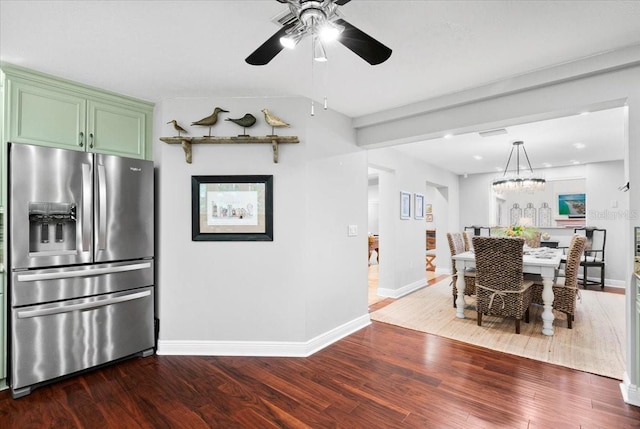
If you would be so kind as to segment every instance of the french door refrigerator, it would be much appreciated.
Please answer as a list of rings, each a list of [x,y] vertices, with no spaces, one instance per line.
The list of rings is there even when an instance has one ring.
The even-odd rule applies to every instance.
[[[154,352],[154,185],[153,163],[149,161],[23,144],[9,143],[8,188],[9,296],[10,364],[9,381],[14,399],[29,394],[37,385],[119,359],[136,355],[147,356]]]

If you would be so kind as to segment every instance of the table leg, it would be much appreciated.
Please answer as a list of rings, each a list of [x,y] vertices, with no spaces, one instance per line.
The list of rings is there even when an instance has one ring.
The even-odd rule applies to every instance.
[[[554,281],[553,277],[543,277],[543,290],[542,294],[543,304],[544,309],[541,315],[543,322],[542,334],[550,336],[554,335],[553,323],[554,319],[554,315],[552,310],[552,306],[554,299],[553,287]]]
[[[465,265],[464,261],[456,261],[456,269],[458,274],[457,279],[456,287],[457,287],[456,312],[456,317],[463,319],[465,318],[464,310],[465,300],[464,302],[465,281],[464,277]]]

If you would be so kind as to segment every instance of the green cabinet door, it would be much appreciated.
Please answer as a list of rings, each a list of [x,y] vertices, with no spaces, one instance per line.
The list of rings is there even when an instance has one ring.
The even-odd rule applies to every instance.
[[[88,145],[87,150],[98,153],[118,155],[141,159],[145,159],[146,123],[146,116],[144,112],[100,101],[88,100]]]
[[[25,69],[7,64],[3,65],[6,105],[4,138],[8,141],[117,155],[151,160],[151,145],[150,141],[153,110],[153,104]]]
[[[10,102],[8,115],[9,119],[9,141],[16,142],[82,150],[86,139],[86,99],[72,94],[59,91],[24,82],[18,78],[10,80],[6,89],[9,93]]]

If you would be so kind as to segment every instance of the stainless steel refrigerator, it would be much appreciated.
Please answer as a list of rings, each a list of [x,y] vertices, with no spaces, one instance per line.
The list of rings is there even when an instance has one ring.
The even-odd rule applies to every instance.
[[[149,161],[29,145],[10,143],[8,147],[8,208],[9,276],[10,384],[14,398],[29,394],[34,386],[93,367],[134,355],[146,356],[154,352],[154,183],[153,163]]]

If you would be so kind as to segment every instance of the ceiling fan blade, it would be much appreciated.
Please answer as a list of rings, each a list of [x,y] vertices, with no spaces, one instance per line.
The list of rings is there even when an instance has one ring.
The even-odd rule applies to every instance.
[[[341,6],[349,2],[351,0],[337,0],[335,1],[334,2],[334,3],[340,6]]]
[[[334,23],[344,26],[344,30],[337,40],[370,64],[375,65],[379,64],[387,60],[392,55],[392,50],[383,44],[352,25],[343,19],[336,19]]]
[[[295,23],[291,23],[278,31],[268,39],[244,60],[249,64],[254,65],[266,65],[284,48],[280,42],[280,38],[284,36],[287,30],[293,27]]]

